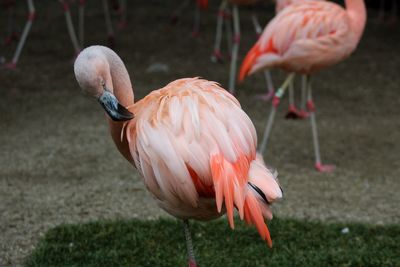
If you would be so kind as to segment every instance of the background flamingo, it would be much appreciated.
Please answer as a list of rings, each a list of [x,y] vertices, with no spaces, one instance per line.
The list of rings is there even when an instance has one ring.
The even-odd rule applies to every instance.
[[[291,73],[283,85],[275,95],[271,111],[261,145],[261,151],[265,150],[277,107],[280,99],[296,73],[307,75],[306,86],[308,93],[307,107],[310,113],[313,136],[316,169],[323,172],[332,171],[333,167],[321,164],[315,115],[315,107],[312,96],[310,75],[322,69],[342,61],[354,51],[362,35],[366,21],[366,12],[364,0],[346,0],[346,9],[332,2],[311,1],[293,4],[282,11],[268,24],[259,40],[248,53],[241,68],[239,80],[243,80],[248,75],[266,68],[280,68]]]
[[[267,226],[263,218],[272,219],[272,214],[268,204],[282,197],[281,190],[273,174],[266,168],[260,155],[256,157],[256,131],[250,119],[241,108],[237,100],[216,83],[196,78],[176,80],[160,90],[155,90],[141,100],[135,103],[131,84],[128,73],[121,59],[109,48],[98,46],[92,46],[82,51],[76,60],[74,68],[77,81],[83,90],[97,99],[108,114],[108,120],[112,137],[121,154],[136,167],[143,177],[145,185],[157,200],[159,205],[170,214],[184,221],[185,234],[188,248],[189,266],[196,266],[191,239],[188,227],[188,219],[209,220],[219,217],[226,211],[230,226],[234,228],[233,207],[237,208],[241,218],[250,224],[255,224],[262,238],[272,245]]]

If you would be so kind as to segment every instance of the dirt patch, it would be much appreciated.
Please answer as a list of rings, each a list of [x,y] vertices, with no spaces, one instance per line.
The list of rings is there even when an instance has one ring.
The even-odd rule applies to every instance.
[[[137,173],[117,152],[109,136],[103,113],[96,102],[82,95],[73,77],[72,66],[73,50],[67,35],[63,15],[55,0],[55,4],[37,5],[38,17],[21,58],[19,68],[15,71],[0,70],[0,86],[2,94],[0,100],[0,144],[0,265],[18,265],[34,246],[40,236],[48,229],[61,223],[80,222],[102,218],[152,218],[165,214],[154,203],[144,187]],[[350,59],[316,76],[314,82],[322,154],[324,160],[337,165],[337,171],[332,174],[319,174],[313,170],[313,153],[309,121],[286,121],[282,118],[287,104],[282,104],[272,135],[269,152],[265,159],[272,166],[278,169],[280,180],[285,192],[285,199],[274,208],[277,215],[328,221],[359,221],[377,224],[400,223],[400,212],[398,208],[400,185],[399,141],[400,135],[399,107],[400,61],[398,45],[400,41],[400,28],[370,23],[358,50]],[[130,23],[126,30],[118,34],[117,50],[125,62],[132,78],[137,99],[175,79],[182,77],[199,76],[218,81],[226,87],[228,76],[228,64],[210,64],[209,56],[212,50],[216,5],[205,15],[200,38],[190,38],[191,12],[183,16],[181,23],[174,28],[167,24],[174,5],[161,0],[133,2],[129,11]],[[269,109],[269,104],[255,101],[253,96],[265,90],[262,76],[254,76],[239,86],[239,99],[261,134]],[[106,38],[103,16],[99,8],[88,6],[87,44],[105,43]],[[241,49],[242,57],[255,39],[250,20],[250,10],[241,11],[243,33]],[[147,66],[158,62],[169,64],[169,73],[146,73]],[[271,7],[260,19],[266,22],[272,15]],[[282,73],[273,72],[276,83],[284,78]],[[2,50],[0,56],[8,55],[10,51]]]

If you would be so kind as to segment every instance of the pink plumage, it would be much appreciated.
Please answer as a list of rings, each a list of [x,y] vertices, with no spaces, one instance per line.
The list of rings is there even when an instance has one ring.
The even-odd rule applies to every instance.
[[[247,55],[242,66],[239,79],[243,80],[245,76],[265,68],[271,68],[278,67],[291,72],[302,73],[312,73],[328,66],[338,63],[350,55],[355,49],[363,32],[366,20],[366,15],[365,6],[363,0],[346,0],[346,9],[332,2],[310,0],[304,2],[292,4],[279,13],[267,26],[258,41]]]

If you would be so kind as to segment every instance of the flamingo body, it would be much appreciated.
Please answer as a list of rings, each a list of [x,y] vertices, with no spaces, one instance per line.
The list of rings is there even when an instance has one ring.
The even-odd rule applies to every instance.
[[[281,68],[287,71],[305,74],[311,74],[328,66],[338,63],[350,55],[355,49],[358,43],[365,25],[366,18],[364,5],[356,8],[364,8],[363,12],[358,9],[358,14],[351,12],[336,4],[331,2],[319,1],[310,1],[292,4],[279,13],[267,26],[258,41],[248,53],[243,63],[240,75],[240,79],[244,79],[245,76],[265,68],[272,68],[276,67]],[[354,3],[358,1],[348,3]]]
[[[162,208],[172,215],[185,221],[189,219],[208,220],[221,216],[226,211],[230,226],[234,228],[233,209],[237,209],[241,218],[256,226],[262,238],[272,245],[267,226],[263,218],[272,219],[272,214],[269,204],[282,197],[282,192],[274,174],[267,168],[260,156],[256,154],[257,138],[255,128],[250,119],[241,108],[239,102],[215,82],[194,78],[176,80],[163,88],[152,92],[141,100],[135,103],[129,76],[120,58],[109,48],[98,46],[92,46],[82,51],[75,62],[75,74],[79,84],[87,93],[96,97],[106,110],[110,118],[114,118],[119,111],[125,118],[133,118],[125,123],[109,119],[110,130],[114,141],[121,154],[135,166],[141,174],[146,186]],[[127,116],[134,113],[134,118]]]
[[[209,220],[220,216],[224,204],[231,225],[233,228],[233,207],[238,207],[240,214],[256,225],[265,240],[267,233],[262,217],[273,218],[268,205],[263,204],[262,198],[257,198],[248,183],[250,182],[266,189],[269,203],[281,197],[281,191],[272,174],[256,156],[256,135],[255,128],[234,97],[215,83],[197,78],[175,80],[162,89],[154,91],[128,109],[136,115],[134,119],[126,123],[125,128],[130,150],[136,167],[142,175],[147,188],[155,196],[161,207],[174,216],[183,219]]]

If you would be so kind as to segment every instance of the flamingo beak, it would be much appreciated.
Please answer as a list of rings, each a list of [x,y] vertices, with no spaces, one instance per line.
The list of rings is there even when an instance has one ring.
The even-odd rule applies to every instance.
[[[105,89],[103,93],[98,99],[99,103],[101,104],[104,109],[113,121],[126,121],[134,118],[134,117],[133,113],[132,113],[119,103],[117,99],[110,91],[106,90]]]

